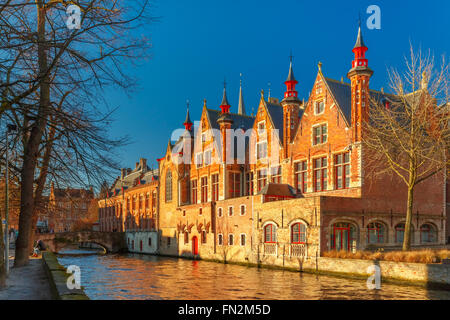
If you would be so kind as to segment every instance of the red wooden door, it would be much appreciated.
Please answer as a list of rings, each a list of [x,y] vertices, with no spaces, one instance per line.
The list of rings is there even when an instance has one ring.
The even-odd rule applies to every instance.
[[[198,255],[198,240],[197,236],[194,236],[192,239],[192,251],[194,255]]]

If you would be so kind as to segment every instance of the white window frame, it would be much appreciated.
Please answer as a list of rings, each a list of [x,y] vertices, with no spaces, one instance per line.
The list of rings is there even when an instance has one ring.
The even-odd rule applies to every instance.
[[[245,233],[241,233],[240,236],[240,245],[241,247],[245,247],[246,246],[247,238]],[[246,243],[242,244],[242,236],[244,236],[245,242]]]
[[[219,246],[223,246],[223,234],[221,233],[219,233],[218,236],[218,241],[217,241]],[[220,237],[222,240],[222,241],[220,241]]]
[[[218,207],[218,211],[217,216],[220,218],[224,217],[223,216],[223,208],[222,207]],[[219,212],[220,210],[221,214],[219,216]]]
[[[199,168],[203,167],[203,152],[198,152],[200,153],[196,153],[195,158],[195,162],[196,168]],[[200,158],[201,160],[201,161],[199,164],[198,161]]]
[[[315,101],[314,104],[314,115],[320,115],[324,113],[326,108],[325,101],[323,100],[318,100],[320,101]],[[318,105],[321,103],[323,103],[323,108],[322,112],[317,113]]]
[[[241,204],[243,205],[240,205],[240,209],[239,214],[241,216],[245,216],[247,212],[247,209],[245,204]],[[244,208],[244,214],[242,214],[242,208]]]
[[[228,233],[228,238],[227,245],[230,246],[230,239],[232,239],[232,243],[231,246],[234,246],[235,245],[234,240],[234,234],[230,233],[229,235]]]
[[[208,149],[203,152],[203,162],[204,166],[208,166],[212,164],[212,149]],[[209,163],[207,163],[207,154],[209,154]]]
[[[262,141],[258,142],[257,141],[256,147],[256,151],[255,149],[256,155],[256,159],[258,160],[267,159],[268,157],[268,151],[267,140]],[[265,148],[266,154],[264,157],[258,157],[258,152],[259,148],[257,147],[261,144],[265,144],[266,146],[266,150]]]
[[[328,126],[328,122],[323,122],[315,124],[311,127],[311,145],[315,147],[316,146],[324,145],[324,144],[328,143],[329,130]],[[314,144],[314,129],[317,127],[323,126],[321,125],[326,125],[327,131],[327,138],[325,142],[321,142],[321,143]]]
[[[227,213],[229,217],[235,216],[234,215],[234,206],[228,206],[228,212]],[[230,207],[232,209],[232,213],[230,216]]]

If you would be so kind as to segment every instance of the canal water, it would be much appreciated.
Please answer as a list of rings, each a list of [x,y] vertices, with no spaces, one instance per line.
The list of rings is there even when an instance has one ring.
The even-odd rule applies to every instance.
[[[364,280],[352,280],[335,277],[243,266],[156,256],[133,254],[113,255],[64,256],[57,258],[63,266],[78,265],[81,269],[81,284],[85,289],[85,293],[92,299],[170,299],[193,300],[214,299],[235,300],[281,299],[286,300],[353,299],[450,299],[450,291],[430,290],[420,287],[395,285],[382,283],[381,290],[368,290]]]

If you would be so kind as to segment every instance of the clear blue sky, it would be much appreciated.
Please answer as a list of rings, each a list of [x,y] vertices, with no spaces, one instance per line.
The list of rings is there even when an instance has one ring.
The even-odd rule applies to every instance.
[[[160,16],[160,22],[147,26],[145,33],[150,34],[152,41],[151,59],[130,70],[140,81],[140,87],[130,95],[112,90],[106,91],[106,97],[112,107],[120,107],[110,128],[112,136],[129,135],[134,142],[121,151],[123,167],[134,167],[134,163],[141,157],[147,158],[150,165],[156,166],[156,159],[163,156],[172,130],[182,127],[185,117],[187,98],[191,103],[191,120],[199,120],[203,99],[207,99],[209,108],[218,109],[222,97],[223,79],[227,79],[227,90],[232,112],[237,112],[239,81],[239,74],[243,72],[245,105],[248,113],[257,108],[261,89],[268,90],[268,82],[271,82],[272,96],[282,98],[285,87],[283,83],[287,77],[290,51],[294,54],[294,72],[298,82],[299,97],[307,99],[317,72],[317,62],[322,61],[325,76],[340,80],[349,71],[353,55],[351,51],[356,40],[359,11],[361,12],[364,40],[369,49],[367,53],[370,67],[375,71],[371,84],[372,89],[386,88],[387,67],[401,66],[412,42],[416,48],[431,49],[438,58],[444,54],[448,57],[450,52],[450,0],[368,1],[303,1],[229,0],[225,1],[209,0],[158,0],[153,2],[153,16]],[[381,8],[381,30],[370,30],[366,28],[367,7],[374,4]]]

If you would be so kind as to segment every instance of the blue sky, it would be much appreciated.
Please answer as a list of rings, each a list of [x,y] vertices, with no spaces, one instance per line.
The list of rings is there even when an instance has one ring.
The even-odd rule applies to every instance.
[[[156,167],[156,159],[163,156],[171,133],[174,129],[182,127],[185,117],[187,98],[191,104],[191,120],[198,120],[202,109],[203,99],[207,99],[208,107],[218,109],[221,101],[224,77],[227,81],[228,99],[231,105],[231,112],[237,112],[239,81],[239,74],[243,72],[244,96],[247,112],[257,108],[261,89],[267,93],[269,81],[271,85],[272,96],[282,98],[285,87],[283,83],[287,77],[290,51],[294,54],[294,71],[298,84],[299,97],[307,99],[317,72],[317,64],[321,60],[324,75],[339,80],[350,70],[353,55],[351,51],[356,39],[359,13],[361,13],[364,40],[369,49],[366,56],[369,60],[369,66],[375,71],[370,88],[389,87],[386,83],[388,67],[401,67],[411,42],[415,48],[431,49],[437,58],[444,54],[448,57],[450,52],[450,0],[422,1],[415,0],[401,1],[319,1],[287,0],[283,1],[249,0],[208,1],[200,0],[155,0],[152,15],[160,17],[159,22],[148,26],[142,32],[150,35],[152,42],[151,59],[143,62],[139,67],[130,67],[128,71],[139,79],[140,86],[130,94],[109,89],[106,93],[106,99],[112,107],[119,107],[115,117],[116,121],[111,124],[111,136],[129,135],[133,142],[121,150],[122,167],[133,167],[140,157],[147,158],[149,165]],[[369,30],[366,26],[367,15],[366,10],[369,5],[378,5],[381,10],[381,30]]]

